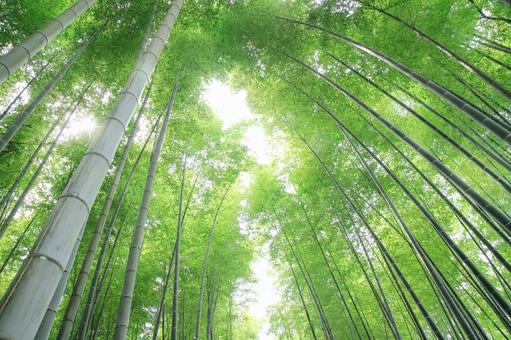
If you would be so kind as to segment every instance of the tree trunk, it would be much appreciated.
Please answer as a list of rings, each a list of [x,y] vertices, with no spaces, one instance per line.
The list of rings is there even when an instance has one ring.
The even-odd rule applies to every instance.
[[[131,131],[116,169],[108,194],[106,198],[99,218],[80,270],[77,281],[74,285],[72,294],[64,315],[61,327],[58,336],[59,339],[66,340],[70,338],[76,316],[78,313],[83,293],[85,289],[90,270],[93,264],[97,248],[112,205],[113,200],[116,194],[121,177],[138,129],[140,121],[144,113],[151,91],[154,81],[154,76],[148,87],[142,104]]]
[[[143,197],[139,213],[130,248],[123,287],[119,307],[114,339],[119,340],[123,340],[127,338],[129,321],[136,280],[136,276],[143,243],[145,228],[147,220],[150,199],[158,162],[163,144],[174,102],[177,89],[177,85],[174,85],[171,97],[167,105],[167,109],[158,138],[154,144]]]
[[[98,193],[120,141],[135,109],[136,105],[169,36],[183,2],[183,0],[175,0],[148,48],[137,63],[117,104],[108,118],[103,130],[92,144],[56,205],[45,227],[48,231],[42,239],[33,256],[27,260],[26,270],[18,275],[5,295],[0,307],[0,337],[14,337],[25,336],[29,338],[33,337],[71,256],[75,241],[79,238],[80,231],[87,220],[92,205]]]
[[[52,20],[51,22],[18,45],[14,47],[6,54],[0,57],[0,84],[4,82],[7,78],[23,65],[38,52],[43,49],[60,33],[67,27],[74,22],[74,20],[82,14],[97,1],[95,0],[78,0],[74,5],[69,8],[60,15]]]

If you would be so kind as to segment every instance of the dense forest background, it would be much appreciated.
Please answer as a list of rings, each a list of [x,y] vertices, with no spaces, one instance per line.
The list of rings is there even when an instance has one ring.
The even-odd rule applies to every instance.
[[[269,337],[287,339],[466,339],[508,339],[511,332],[511,4],[504,0],[195,0],[178,1],[156,0],[81,0],[90,7],[0,85],[0,295],[0,338],[70,338],[251,339]],[[74,4],[72,0],[0,0],[0,56],[5,54]],[[205,90],[214,81],[246,93],[251,116],[228,127],[204,99]],[[252,264],[264,255],[276,272],[280,296],[264,320],[249,312],[255,301],[249,287],[257,280]],[[104,132],[124,107],[119,104],[143,73],[146,77],[119,146]],[[247,144],[247,131],[256,126],[263,129],[268,142],[258,146],[271,157],[261,163]],[[64,259],[51,282],[37,277],[36,261],[50,261],[52,251]],[[112,143],[113,160],[99,176],[100,159],[83,165],[101,143]],[[68,197],[90,197],[92,203],[85,215],[71,209],[57,209]],[[95,178],[99,193],[86,186],[74,192],[77,179]],[[164,46],[161,55],[153,54],[151,42],[159,39]],[[154,37],[163,28],[170,27],[168,42]],[[154,70],[144,68],[154,56]],[[60,217],[64,229],[52,228]]]

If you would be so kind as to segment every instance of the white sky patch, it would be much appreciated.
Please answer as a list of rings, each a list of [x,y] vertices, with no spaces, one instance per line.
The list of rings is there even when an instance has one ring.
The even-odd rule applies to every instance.
[[[257,281],[251,285],[254,293],[254,301],[249,307],[249,312],[257,318],[261,325],[258,337],[259,340],[264,340],[277,339],[270,333],[269,314],[269,307],[280,302],[281,296],[278,284],[277,274],[270,260],[268,245],[267,243],[265,246],[260,249],[259,255],[251,265],[251,269]]]
[[[271,143],[263,127],[257,125],[253,125],[247,129],[244,137],[243,143],[249,150],[249,154],[254,157],[259,164],[263,165],[267,165],[271,163],[274,157],[272,150],[273,150]]]
[[[135,136],[135,143],[144,143],[151,130],[153,123],[153,122],[149,120],[146,116],[142,116],[139,123],[138,130]]]
[[[251,185],[252,183],[252,177],[250,173],[248,172],[242,171],[239,176],[242,190],[244,192],[246,192]]]
[[[227,129],[240,122],[252,121],[252,125],[247,128],[242,143],[249,149],[249,155],[255,158],[258,164],[267,165],[279,156],[282,150],[272,143],[271,138],[267,135],[265,130],[257,121],[258,116],[252,113],[247,103],[247,92],[243,90],[236,92],[231,89],[228,85],[216,79],[207,82],[202,91],[201,98],[223,122],[223,129]]]
[[[98,128],[98,124],[94,116],[87,111],[88,110],[78,109],[73,115],[70,120],[67,126],[64,130],[60,142],[63,142],[75,138],[87,135],[90,140],[95,132]]]
[[[242,121],[249,120],[255,118],[251,112],[246,102],[247,92],[244,90],[237,92],[233,91],[228,85],[216,79],[213,79],[207,82],[202,93],[201,97],[217,116],[222,120],[224,129],[227,129],[236,124]]]

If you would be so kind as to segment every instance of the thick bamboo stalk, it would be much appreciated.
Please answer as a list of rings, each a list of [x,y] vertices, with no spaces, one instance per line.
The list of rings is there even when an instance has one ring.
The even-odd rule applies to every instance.
[[[85,223],[122,137],[147,82],[152,73],[182,6],[184,0],[176,0],[172,4],[159,29],[152,40],[147,50],[138,61],[129,79],[103,129],[90,147],[56,205],[44,229],[48,230],[21,273],[11,285],[0,306],[0,338],[25,337],[30,338],[34,336],[72,253],[75,242],[79,237],[80,231]]]
[[[85,228],[82,228],[81,232],[80,237],[75,244],[69,261],[65,268],[64,272],[59,282],[48,307],[42,320],[37,331],[37,333],[34,337],[34,339],[39,340],[46,340],[48,339],[60,304],[63,297],[69,276],[72,269],[73,265],[72,265],[76,257],[80,241],[83,234]]]
[[[13,48],[6,54],[0,57],[0,84],[4,81],[38,52],[43,49],[59,34],[67,27],[75,21],[75,19],[81,15],[97,1],[95,0],[78,0],[76,3],[54,19],[44,27],[36,32],[21,43]]]
[[[96,305],[98,295],[102,288],[103,283],[110,266],[113,254],[118,242],[122,227],[119,227],[114,238],[113,244],[110,250],[110,253],[105,264],[105,268],[100,277],[100,275],[108,244],[111,235],[121,207],[132,179],[148,144],[159,123],[161,117],[161,113],[157,120],[153,125],[134,163],[130,172],[127,177],[117,201],[112,215],[105,233],[96,264],[96,267],[89,288],[89,292],[81,320],[78,335],[78,339],[82,340],[86,338],[86,336],[90,322],[92,322],[92,315]]]
[[[150,201],[155,176],[158,162],[165,137],[177,89],[177,85],[174,85],[171,97],[167,105],[167,109],[158,138],[154,144],[143,197],[140,207],[139,213],[130,248],[123,287],[119,307],[114,339],[119,340],[124,340],[127,336],[131,309],[134,292],[139,261],[141,254]]]
[[[82,297],[91,268],[93,264],[96,251],[114,199],[129,153],[134,142],[140,121],[144,113],[151,91],[152,86],[154,82],[154,76],[144,96],[144,99],[131,131],[116,169],[107,197],[105,201],[99,218],[84,259],[76,282],[73,287],[71,298],[67,307],[61,327],[58,336],[59,339],[68,339],[71,335],[75,319],[79,309]]]

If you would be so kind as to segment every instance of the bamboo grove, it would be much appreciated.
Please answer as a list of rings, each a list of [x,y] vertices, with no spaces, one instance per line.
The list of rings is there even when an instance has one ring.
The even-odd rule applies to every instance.
[[[20,1],[0,0],[0,339],[262,339],[262,323],[268,323],[267,333],[278,339],[507,339],[511,337],[511,7],[509,0],[96,0]],[[245,90],[253,118],[227,127],[204,99],[204,87],[214,78],[238,91]],[[264,254],[277,272],[280,298],[269,307],[267,321],[254,316],[250,308],[255,302],[249,286],[258,280],[252,266]],[[254,124],[263,128],[270,141],[258,147],[272,159],[261,163],[246,142],[246,134]]]

